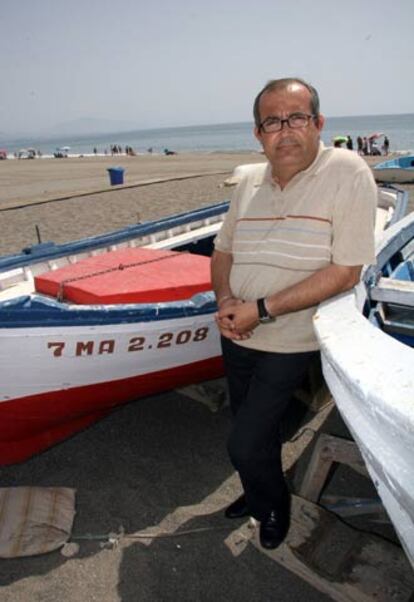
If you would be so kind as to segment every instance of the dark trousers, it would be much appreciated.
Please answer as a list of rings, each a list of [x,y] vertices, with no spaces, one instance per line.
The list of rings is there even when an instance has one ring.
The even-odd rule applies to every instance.
[[[222,345],[224,361],[229,388],[230,402],[234,418],[233,428],[228,441],[228,452],[234,468],[238,471],[246,497],[248,507],[251,515],[259,521],[264,520],[272,510],[289,503],[289,494],[282,470],[280,428],[281,420],[295,390],[302,382],[311,362],[320,352],[288,353],[273,353],[249,349],[236,344],[222,336]]]

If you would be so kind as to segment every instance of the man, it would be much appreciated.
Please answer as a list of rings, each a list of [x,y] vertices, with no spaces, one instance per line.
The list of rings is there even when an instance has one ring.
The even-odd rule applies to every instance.
[[[248,170],[236,189],[226,219],[216,239],[212,262],[212,280],[218,306],[217,322],[220,330],[234,422],[228,445],[231,460],[240,477],[244,494],[226,509],[227,518],[238,518],[250,515],[260,521],[260,542],[266,548],[275,548],[284,540],[289,527],[290,497],[282,471],[279,432],[281,419],[294,391],[301,383],[311,362],[318,353],[318,344],[312,328],[312,316],[320,302],[353,287],[359,280],[362,265],[374,261],[374,222],[377,193],[374,180],[364,160],[344,149],[325,148],[319,137],[325,120],[319,111],[319,99],[316,90],[301,79],[282,79],[269,82],[258,95],[254,103],[255,135],[261,144],[268,161]]]

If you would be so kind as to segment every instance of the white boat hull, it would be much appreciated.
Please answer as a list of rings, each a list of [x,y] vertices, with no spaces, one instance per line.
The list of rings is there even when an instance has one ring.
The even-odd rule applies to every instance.
[[[373,169],[373,173],[376,181],[378,182],[401,183],[409,183],[414,182],[414,169],[394,168],[385,168],[381,169]]]
[[[369,322],[361,313],[365,295],[365,288],[362,282],[355,290],[324,303],[319,308],[314,320],[315,329],[321,346],[323,373],[340,412],[359,448],[366,463],[367,468],[410,560],[414,564],[414,350],[389,336]],[[378,253],[393,239],[398,239],[398,233],[401,229],[414,223],[414,212],[387,231],[378,247]]]
[[[1,384],[0,404],[12,399],[100,383],[106,383],[166,370],[220,356],[219,336],[212,314],[174,320],[155,321],[123,325],[26,329],[23,334],[20,329],[9,329],[0,333],[0,360],[3,375],[7,375],[7,381]]]

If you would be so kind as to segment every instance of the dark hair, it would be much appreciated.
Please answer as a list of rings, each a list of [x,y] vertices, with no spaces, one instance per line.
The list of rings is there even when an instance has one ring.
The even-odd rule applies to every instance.
[[[319,117],[320,105],[319,96],[317,90],[311,85],[301,78],[281,78],[283,79],[270,80],[262,89],[255,98],[253,109],[254,119],[256,127],[259,128],[261,124],[261,120],[260,116],[259,107],[260,100],[263,94],[279,89],[285,89],[289,86],[295,83],[302,85],[310,92],[311,98],[311,112],[315,117]]]

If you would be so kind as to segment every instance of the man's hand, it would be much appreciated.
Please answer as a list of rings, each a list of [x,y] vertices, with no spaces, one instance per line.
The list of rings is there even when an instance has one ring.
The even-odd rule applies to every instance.
[[[245,340],[251,336],[254,328],[258,325],[258,312],[256,302],[244,302],[240,300],[230,299],[221,304],[221,306],[216,316],[216,320],[221,333],[224,337],[236,340]]]
[[[219,311],[215,315],[216,322],[220,331],[221,335],[227,338],[235,340],[241,340],[241,335],[235,332],[235,328],[232,319],[234,308],[238,305],[244,304],[241,300],[232,297],[225,300],[219,305]],[[230,310],[225,315],[221,315],[221,313],[228,309]]]

